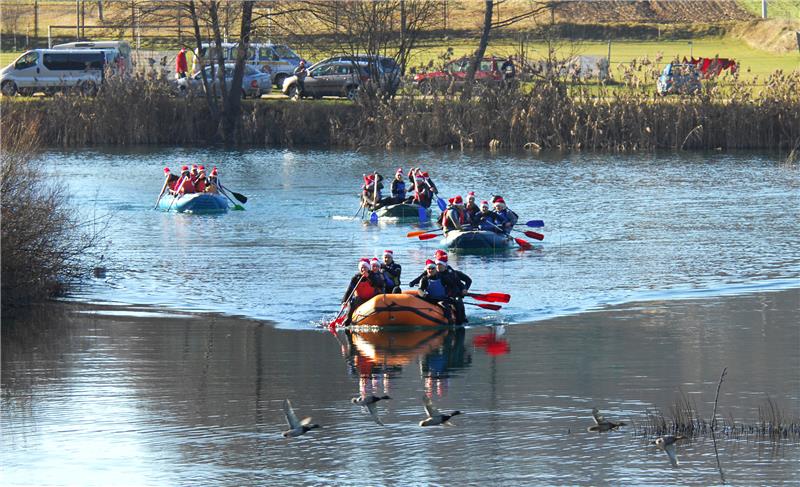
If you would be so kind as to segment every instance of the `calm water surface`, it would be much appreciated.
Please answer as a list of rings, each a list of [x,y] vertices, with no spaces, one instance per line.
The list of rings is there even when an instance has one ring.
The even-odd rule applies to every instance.
[[[68,183],[82,212],[111,213],[106,278],[93,280],[68,303],[40,310],[25,318],[2,320],[2,485],[409,485],[672,484],[797,485],[798,440],[718,439],[720,473],[711,438],[698,438],[678,448],[681,466],[676,469],[635,430],[648,410],[668,411],[680,394],[687,394],[703,417],[710,417],[720,371],[729,367],[719,400],[721,415],[753,424],[769,396],[792,421],[800,417],[800,172],[763,155],[550,156],[420,153],[401,154],[264,150],[238,153],[163,149],[46,154],[45,168]],[[514,297],[501,313],[473,312],[468,330],[389,333],[332,334],[316,325],[333,314],[357,259],[393,249],[408,283],[437,244],[405,238],[412,225],[383,222],[371,226],[354,217],[361,174],[377,169],[387,174],[414,164],[430,171],[445,197],[474,190],[482,200],[500,192],[523,220],[544,219],[546,239],[532,251],[485,256],[455,255],[451,260],[475,279],[474,290],[510,292]],[[248,196],[247,210],[206,217],[152,212],[164,168],[195,162],[219,165],[225,185]],[[283,440],[281,402],[290,397],[300,416],[311,416],[324,427],[296,440]],[[464,410],[453,428],[419,428],[424,394],[443,410]],[[378,407],[387,427],[379,427],[348,400],[360,391],[390,394],[393,399]],[[599,435],[586,432],[592,406],[632,424],[618,432]]]
[[[357,194],[362,174],[376,169],[390,175],[398,167],[421,166],[428,169],[445,197],[474,190],[481,200],[500,193],[523,220],[544,219],[546,239],[533,251],[487,256],[455,256],[455,265],[475,279],[474,289],[512,293],[513,301],[501,314],[476,315],[495,322],[527,322],[612,304],[642,300],[800,286],[800,247],[796,243],[800,222],[800,173],[796,167],[781,165],[776,159],[755,155],[573,156],[521,157],[484,154],[416,153],[404,154],[262,150],[237,153],[165,149],[155,152],[91,152],[47,154],[47,167],[73,187],[77,203],[87,211],[113,212],[108,258],[109,274],[82,292],[82,298],[218,312],[274,321],[281,327],[304,328],[334,313],[350,275],[355,273],[358,257],[379,255],[391,248],[403,268],[406,283],[416,276],[439,243],[405,238],[412,226],[389,223],[370,226],[353,217],[358,208]],[[162,167],[194,162],[218,165],[225,185],[249,198],[246,209],[219,216],[174,215],[151,210],[163,182]]]

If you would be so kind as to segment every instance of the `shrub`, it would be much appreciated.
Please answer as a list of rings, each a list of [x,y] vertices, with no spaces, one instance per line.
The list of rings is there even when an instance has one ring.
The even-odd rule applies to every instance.
[[[2,268],[2,309],[4,313],[33,301],[62,294],[75,282],[88,274],[88,262],[101,237],[102,230],[95,221],[80,221],[68,204],[68,194],[63,183],[47,179],[37,162],[35,155],[39,145],[37,125],[8,128],[3,132],[0,176],[2,195],[0,229]]]

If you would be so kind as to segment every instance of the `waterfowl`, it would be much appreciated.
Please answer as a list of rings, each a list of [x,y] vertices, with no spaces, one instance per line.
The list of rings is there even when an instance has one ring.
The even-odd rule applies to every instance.
[[[593,408],[592,413],[593,418],[595,422],[595,425],[588,427],[586,431],[593,432],[605,432],[616,429],[627,424],[624,422],[618,422],[607,420],[602,416],[597,408]]]
[[[651,443],[654,444],[668,455],[670,461],[674,468],[680,464],[677,459],[675,443],[681,440],[687,439],[687,437],[680,435],[665,435],[657,438]]]
[[[351,402],[364,408],[369,412],[375,422],[379,425],[384,426],[384,423],[382,422],[377,414],[376,403],[381,400],[387,400],[392,398],[387,395],[380,396],[361,394],[360,396],[352,398]]]
[[[423,396],[424,409],[427,415],[426,419],[421,421],[419,425],[423,427],[427,426],[444,425],[453,425],[449,421],[453,416],[461,414],[461,412],[457,410],[447,414],[442,413],[433,406],[431,400],[427,396]]]
[[[298,437],[313,429],[321,427],[317,424],[312,424],[309,416],[300,421],[296,415],[289,400],[286,399],[283,405],[284,411],[289,428],[290,429],[282,433],[284,437]]]

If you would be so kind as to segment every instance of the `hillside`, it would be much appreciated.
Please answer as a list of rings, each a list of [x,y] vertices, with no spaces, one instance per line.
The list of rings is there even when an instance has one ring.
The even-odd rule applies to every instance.
[[[754,14],[742,7],[739,2],[732,0],[644,0],[640,1],[622,0],[608,0],[602,1],[586,0],[560,1],[557,8],[558,16],[561,20],[582,23],[615,22],[670,23],[678,22],[705,23],[738,20],[753,20]]]

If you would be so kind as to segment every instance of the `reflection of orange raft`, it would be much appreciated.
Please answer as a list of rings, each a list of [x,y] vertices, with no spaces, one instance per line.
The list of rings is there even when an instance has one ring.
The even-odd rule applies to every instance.
[[[360,356],[364,357],[374,364],[384,366],[405,366],[418,356],[427,354],[441,346],[447,331],[443,329],[425,329],[427,330],[377,331],[361,331],[349,333],[350,340]]]
[[[436,304],[428,302],[418,297],[416,291],[411,290],[401,294],[379,294],[357,308],[352,317],[352,324],[358,326],[409,326],[416,327],[439,326],[447,326],[448,322],[444,315],[444,311],[442,307]]]

